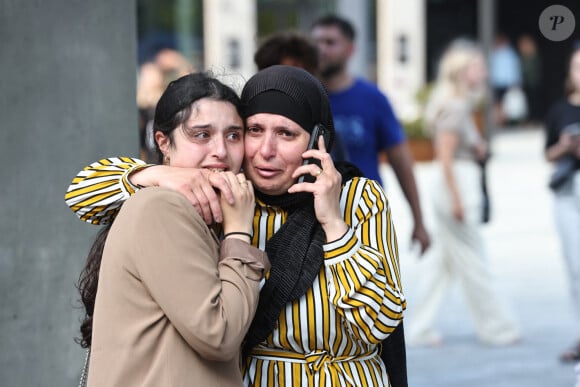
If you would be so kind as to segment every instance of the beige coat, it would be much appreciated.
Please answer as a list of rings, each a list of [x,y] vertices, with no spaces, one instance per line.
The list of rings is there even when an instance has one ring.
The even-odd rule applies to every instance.
[[[88,386],[137,386],[241,386],[242,382],[239,366],[239,348],[251,321],[257,305],[260,281],[269,264],[265,253],[240,240],[228,238],[220,244],[189,202],[180,194],[167,189],[155,187],[141,190],[126,202],[115,221],[107,239],[101,267],[94,317],[92,351],[90,361]]]

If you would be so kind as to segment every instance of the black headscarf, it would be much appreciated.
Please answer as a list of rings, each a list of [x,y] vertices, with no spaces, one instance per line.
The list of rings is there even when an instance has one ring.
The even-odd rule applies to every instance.
[[[260,71],[251,78],[244,87],[241,95],[245,118],[258,113],[270,113],[285,116],[298,124],[310,134],[316,124],[322,124],[330,134],[329,151],[334,140],[335,131],[328,94],[319,80],[303,69],[291,66],[275,65]]]

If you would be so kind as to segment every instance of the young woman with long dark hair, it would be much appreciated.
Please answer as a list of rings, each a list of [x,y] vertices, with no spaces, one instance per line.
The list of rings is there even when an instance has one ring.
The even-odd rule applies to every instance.
[[[161,161],[168,166],[205,168],[220,174],[229,187],[234,200],[233,205],[223,198],[220,202],[223,218],[221,226],[208,226],[187,199],[176,191],[159,187],[143,188],[125,202],[112,224],[100,232],[91,250],[78,284],[86,314],[81,326],[81,345],[91,349],[88,386],[238,386],[242,384],[239,362],[239,349],[257,307],[259,284],[269,266],[265,253],[250,245],[255,202],[253,188],[239,172],[244,152],[244,126],[240,114],[240,99],[233,90],[206,74],[198,73],[184,76],[169,85],[157,105],[155,116],[155,137]],[[83,195],[83,187],[69,188],[68,196]]]

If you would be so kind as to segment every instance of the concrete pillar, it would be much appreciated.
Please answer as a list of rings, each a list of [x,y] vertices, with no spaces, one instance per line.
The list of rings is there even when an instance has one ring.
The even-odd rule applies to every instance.
[[[204,56],[205,68],[213,71],[218,75],[223,74],[228,77],[220,77],[229,85],[240,91],[246,80],[257,71],[253,61],[253,56],[256,49],[257,33],[257,9],[256,0],[204,0],[203,4],[204,10]],[[223,79],[231,77],[231,79]]]
[[[352,23],[356,31],[355,52],[349,63],[349,70],[354,74],[368,79],[370,75],[369,60],[369,43],[370,39],[368,31],[369,11],[369,7],[368,0],[337,0],[336,9],[337,7],[337,14],[341,15]]]
[[[63,198],[66,188],[77,171],[86,164],[101,157],[125,154],[138,156],[137,114],[135,104],[136,56],[136,5],[134,1],[101,0],[97,1],[45,0],[28,1],[0,0],[0,36],[2,40],[0,106],[2,137],[0,144],[0,377],[2,386],[77,386],[85,352],[73,341],[78,334],[80,314],[77,291],[74,286],[97,228],[79,221],[66,206]]]
[[[406,1],[390,0],[377,0],[377,77],[379,87],[387,93],[399,118],[405,120],[412,120],[419,114],[418,107],[415,101],[415,94],[425,84],[426,46],[425,28],[426,24],[426,0],[410,0]]]
[[[496,5],[495,0],[478,0],[478,36],[480,41],[486,58],[490,58],[492,49],[495,31],[495,13]],[[493,114],[492,89],[489,77],[488,78],[487,87],[490,103],[486,104],[484,114],[484,119],[485,135],[489,140],[495,133],[496,129]]]

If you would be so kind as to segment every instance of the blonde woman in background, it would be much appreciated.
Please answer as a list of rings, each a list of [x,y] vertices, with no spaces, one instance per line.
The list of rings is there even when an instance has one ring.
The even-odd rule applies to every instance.
[[[439,61],[438,76],[426,108],[425,116],[426,122],[433,135],[436,154],[433,187],[433,195],[438,253],[433,258],[432,265],[420,281],[425,287],[415,305],[415,309],[410,319],[409,345],[439,345],[442,341],[441,335],[433,329],[433,322],[449,287],[455,279],[459,281],[474,322],[477,335],[481,342],[491,345],[508,345],[517,342],[520,337],[519,329],[502,305],[502,300],[492,285],[493,280],[486,261],[484,245],[480,231],[483,207],[481,180],[481,169],[477,163],[486,159],[488,152],[487,144],[476,128],[472,114],[474,106],[484,95],[487,70],[484,56],[475,43],[463,39],[452,42]]]

